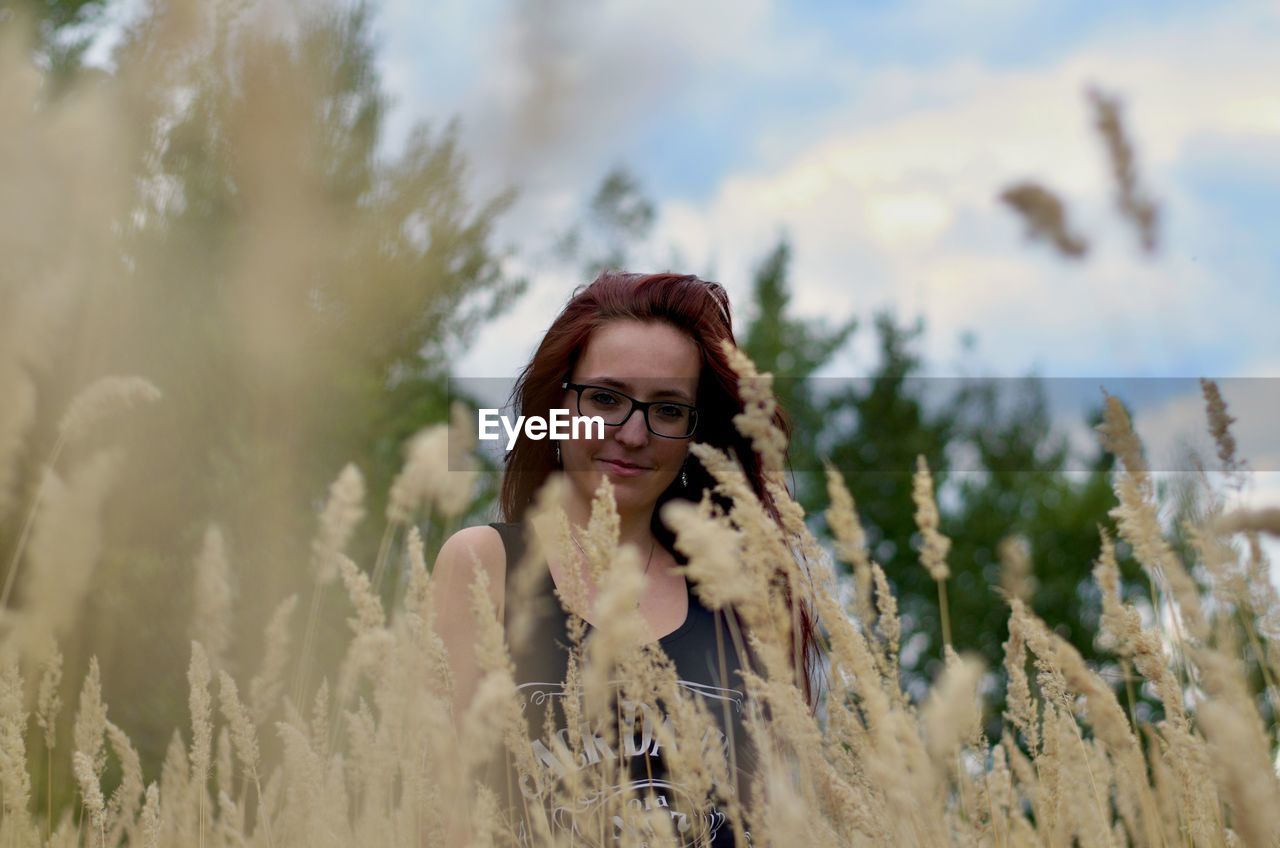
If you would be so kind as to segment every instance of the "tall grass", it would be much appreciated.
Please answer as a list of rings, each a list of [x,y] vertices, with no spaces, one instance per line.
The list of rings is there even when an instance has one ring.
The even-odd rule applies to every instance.
[[[853,500],[838,469],[827,469],[834,561],[787,490],[769,378],[734,350],[748,409],[734,421],[761,454],[783,523],[771,519],[732,458],[702,444],[692,449],[731,506],[672,504],[665,513],[704,605],[742,614],[723,649],[752,647],[745,720],[755,758],[745,788],[736,779],[739,750],[720,746],[709,704],[686,694],[667,656],[647,644],[634,600],[641,584],[641,557],[619,544],[611,491],[598,492],[585,548],[598,586],[594,632],[584,625],[585,586],[563,586],[573,650],[563,699],[570,732],[528,739],[509,648],[525,640],[537,577],[570,546],[559,478],[542,491],[533,520],[546,530],[514,575],[511,630],[505,630],[480,579],[467,597],[438,598],[426,556],[462,518],[477,478],[465,455],[470,430],[461,414],[409,437],[403,471],[386,487],[371,486],[358,464],[344,465],[301,532],[289,521],[288,484],[251,492],[238,527],[200,513],[190,562],[121,562],[103,579],[108,531],[182,535],[193,516],[169,504],[183,487],[156,472],[141,503],[120,494],[137,470],[161,465],[122,448],[142,400],[160,409],[170,402],[148,378],[97,374],[98,357],[164,366],[166,392],[190,392],[164,455],[183,459],[193,430],[229,420],[219,391],[251,382],[248,429],[279,450],[238,454],[248,480],[294,481],[316,463],[281,446],[297,435],[294,406],[330,387],[331,366],[364,355],[369,338],[439,293],[421,291],[418,264],[389,265],[413,239],[402,218],[421,198],[400,196],[400,170],[337,216],[328,189],[282,139],[320,143],[292,93],[309,89],[276,78],[284,56],[261,44],[249,78],[267,99],[236,101],[224,138],[250,214],[215,259],[182,253],[199,235],[159,221],[176,201],[160,163],[183,111],[229,107],[158,96],[145,77],[175,74],[166,93],[198,90],[198,57],[227,47],[203,42],[197,5],[176,3],[132,46],[141,58],[123,76],[48,104],[20,46],[0,43],[0,463],[0,567],[0,846],[319,846],[511,844],[514,836],[486,776],[505,754],[536,798],[572,806],[619,783],[614,768],[556,768],[587,761],[587,742],[616,749],[634,731],[610,711],[612,698],[665,705],[669,721],[652,725],[672,775],[693,799],[682,817],[625,791],[582,809],[574,842],[533,812],[535,845],[695,843],[711,799],[727,811],[739,842],[761,845],[1276,845],[1280,836],[1275,727],[1263,723],[1260,702],[1280,703],[1280,607],[1258,533],[1278,531],[1276,511],[1231,511],[1231,494],[1201,481],[1204,519],[1187,528],[1193,562],[1167,541],[1154,480],[1121,400],[1110,396],[1099,437],[1120,462],[1114,476],[1117,539],[1100,531],[1094,573],[1102,602],[1100,636],[1125,674],[1116,687],[1030,609],[1035,588],[1019,546],[1006,545],[1009,632],[1004,667],[1009,689],[999,739],[987,737],[981,664],[952,652],[944,616],[942,671],[925,698],[912,701],[900,685],[900,624],[890,576],[869,554]],[[476,657],[483,674],[469,709],[455,716],[450,662],[433,622],[439,603],[470,604],[479,623]],[[946,611],[949,542],[940,532],[930,470],[919,460],[912,492],[923,560]],[[809,606],[822,627],[825,680],[814,710],[795,676],[788,597]],[[1156,214],[1135,178],[1110,100],[1095,102],[1123,190],[1116,200],[1153,245]],[[1115,545],[1122,539],[1147,571],[1160,615],[1150,620],[1121,597]],[[1204,383],[1208,423],[1224,471],[1240,471],[1226,407],[1212,382]],[[1067,252],[1083,253],[1052,196],[1034,191],[1017,196]],[[196,268],[222,296],[174,310],[165,276]],[[149,657],[179,651],[187,677],[118,662],[146,638]],[[368,266],[399,280],[383,303],[361,300]],[[402,166],[417,186],[438,164],[424,145]],[[142,742],[149,722],[181,712],[158,752]],[[152,581],[160,598],[134,608],[114,604],[112,592],[142,592]],[[186,354],[187,341],[202,334],[218,365]],[[1160,701],[1155,720],[1134,708],[1138,688]],[[351,386],[344,399],[382,396],[384,383]],[[352,540],[370,530],[377,552],[363,557]],[[143,163],[141,196],[122,162]],[[296,300],[261,283],[285,279]],[[188,605],[166,595],[175,585],[192,596]],[[318,427],[302,445],[332,441]],[[121,221],[130,256],[120,269]],[[329,268],[329,287],[309,288]],[[59,364],[74,376],[50,380]]]
[[[731,458],[703,445],[693,448],[733,507],[672,505],[667,512],[704,604],[739,609],[760,662],[747,676],[749,734],[760,755],[751,792],[736,797],[725,752],[708,744],[711,714],[676,685],[671,662],[645,642],[635,604],[642,562],[632,549],[618,549],[609,487],[598,492],[588,548],[599,583],[596,630],[587,637],[580,616],[570,615],[576,657],[567,680],[576,727],[594,727],[613,746],[627,732],[607,710],[610,680],[631,697],[664,696],[672,722],[657,728],[673,778],[726,805],[751,844],[1273,845],[1280,836],[1280,788],[1273,765],[1274,729],[1263,725],[1257,699],[1276,696],[1280,665],[1269,622],[1280,612],[1250,514],[1224,514],[1222,497],[1206,491],[1213,508],[1191,532],[1199,562],[1183,563],[1165,541],[1140,443],[1118,398],[1109,397],[1100,436],[1121,462],[1114,479],[1119,534],[1149,572],[1171,615],[1150,623],[1120,597],[1114,538],[1101,531],[1094,574],[1102,597],[1101,637],[1161,700],[1160,720],[1145,722],[1075,650],[1012,592],[1005,663],[1009,691],[1000,739],[984,735],[980,664],[944,648],[945,668],[922,703],[910,703],[899,686],[896,609],[883,570],[867,555],[854,505],[836,468],[827,471],[836,552],[852,568],[857,613],[840,604],[835,568],[771,465],[769,485],[788,517],[782,528],[768,518]],[[211,667],[213,653],[200,640],[190,643],[190,722],[176,729],[160,771],[148,779],[125,730],[111,723],[96,660],[91,660],[74,708],[74,738],[60,743],[45,731],[58,725],[61,658],[51,641],[36,649],[6,633],[0,667],[0,845],[435,845],[466,811],[474,845],[511,842],[482,772],[505,745],[532,786],[567,799],[589,795],[616,776],[583,768],[558,775],[531,755],[516,702],[508,641],[479,580],[470,601],[480,623],[477,653],[484,675],[467,714],[451,716],[451,681],[442,643],[433,633],[433,586],[418,530],[393,509],[387,525],[405,531],[407,590],[390,610],[371,592],[367,570],[343,553],[351,527],[363,520],[362,489],[350,468],[338,479],[319,522],[312,551],[345,586],[351,615],[347,652],[314,689],[286,686],[287,669],[300,666],[288,623],[297,598],[283,598],[252,681]],[[790,624],[778,575],[821,621],[828,673],[816,716],[808,708],[786,652]],[[584,813],[582,830],[602,844],[686,844],[691,834],[623,797]],[[80,803],[54,816],[31,805],[31,763],[51,757],[69,760]],[[1205,382],[1206,405],[1220,449],[1232,461],[1230,433],[1215,385]],[[936,533],[927,468],[921,462],[914,496],[922,533]],[[561,480],[544,490],[534,521],[563,528]],[[738,424],[770,453],[767,404],[756,404]],[[921,555],[945,595],[946,545],[935,539]],[[446,465],[427,470],[412,458],[423,491],[448,491]],[[582,734],[541,739],[567,763],[581,754]],[[220,536],[211,530],[202,555],[202,586],[218,571]],[[195,626],[212,645],[224,637],[206,619],[226,602],[213,598]],[[738,356],[743,377],[767,398],[768,380]],[[1244,672],[1243,653],[1251,651],[1265,673],[1261,690]],[[547,550],[536,549],[522,568],[544,568]],[[568,845],[548,828],[535,843]],[[1203,588],[1189,574],[1199,566],[1209,578]],[[56,498],[34,508],[57,513]]]

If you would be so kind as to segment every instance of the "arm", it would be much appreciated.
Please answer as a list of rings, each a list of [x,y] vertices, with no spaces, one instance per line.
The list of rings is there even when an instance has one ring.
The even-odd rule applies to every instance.
[[[435,628],[446,649],[449,668],[454,681],[453,700],[455,722],[459,723],[479,684],[480,674],[476,657],[477,623],[472,611],[472,585],[477,576],[477,569],[483,569],[488,579],[490,600],[498,620],[502,620],[505,596],[504,587],[506,566],[504,545],[497,531],[487,525],[463,529],[453,534],[440,549],[432,573],[433,590],[432,594]]]
[[[499,621],[502,617],[506,563],[504,546],[498,532],[488,525],[462,529],[448,538],[439,551],[431,574],[434,627],[445,647],[446,659],[453,681],[452,715],[456,727],[461,731],[462,718],[475,693],[480,677],[476,656],[477,623],[472,611],[472,584],[481,568],[489,579],[489,594]],[[469,843],[471,836],[471,815],[468,803],[471,794],[467,787],[462,787],[459,800],[465,808],[448,817],[445,848],[459,848]]]

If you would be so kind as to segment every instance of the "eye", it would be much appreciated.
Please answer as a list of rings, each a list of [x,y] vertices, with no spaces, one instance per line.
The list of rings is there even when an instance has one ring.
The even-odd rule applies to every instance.
[[[618,398],[614,394],[600,390],[594,390],[588,396],[588,400],[594,403],[602,405],[608,405],[618,403]]]
[[[679,420],[687,417],[688,411],[686,408],[678,405],[668,404],[655,407],[655,411],[662,417],[671,420]]]

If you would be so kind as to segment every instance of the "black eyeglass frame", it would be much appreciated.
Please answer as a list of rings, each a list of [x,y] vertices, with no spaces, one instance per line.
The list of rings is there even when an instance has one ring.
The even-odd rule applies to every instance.
[[[614,388],[592,384],[580,384],[564,380],[561,389],[574,389],[577,393],[578,415],[583,415],[581,410],[582,390],[587,389],[598,389],[627,399],[632,405],[620,423],[605,425],[619,427],[625,425],[632,415],[637,409],[641,410],[647,429],[655,436],[668,439],[691,439],[696,431],[698,420],[698,410],[696,406],[685,403],[665,399],[645,402],[634,398]],[[649,408],[656,405],[675,405],[690,410],[691,421],[690,432],[683,436],[671,436],[659,433],[654,429],[649,416]]]

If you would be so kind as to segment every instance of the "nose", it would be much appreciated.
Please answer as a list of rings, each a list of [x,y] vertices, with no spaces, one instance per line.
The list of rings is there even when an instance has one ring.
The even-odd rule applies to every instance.
[[[639,409],[633,409],[625,422],[614,430],[614,439],[620,443],[632,447],[643,447],[649,441],[649,433],[643,412]]]

